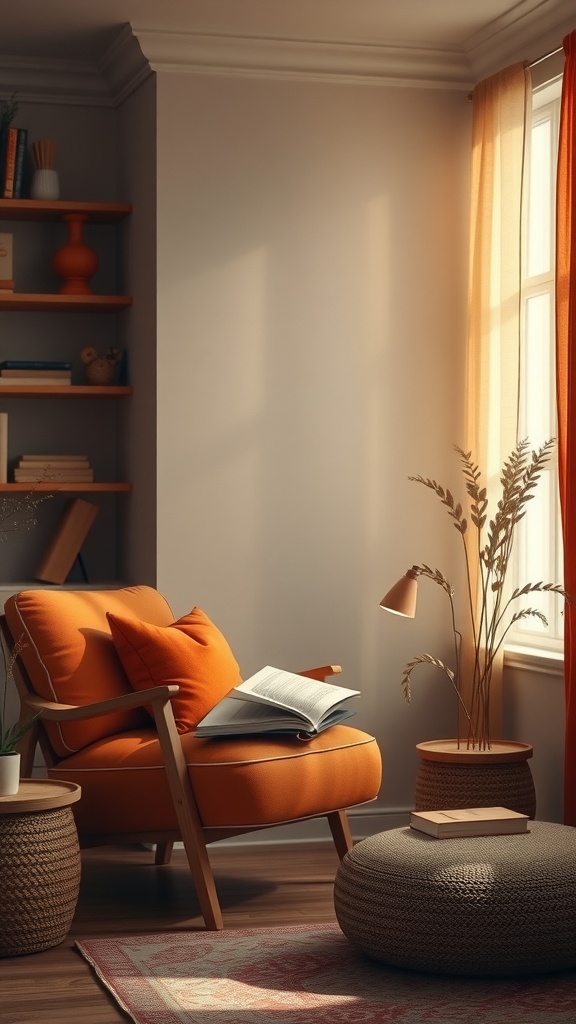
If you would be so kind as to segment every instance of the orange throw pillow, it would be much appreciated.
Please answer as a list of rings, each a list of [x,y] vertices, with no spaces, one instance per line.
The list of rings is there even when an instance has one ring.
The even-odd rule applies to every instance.
[[[137,691],[158,685],[177,684],[181,691],[171,699],[177,730],[183,734],[194,728],[205,714],[231,689],[241,682],[239,667],[224,636],[201,609],[194,607],[190,613],[167,626],[158,626],[133,618],[111,613],[107,615],[115,648],[131,685]]]

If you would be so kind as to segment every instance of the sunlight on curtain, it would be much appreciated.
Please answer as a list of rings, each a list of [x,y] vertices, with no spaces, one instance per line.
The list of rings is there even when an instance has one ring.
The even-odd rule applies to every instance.
[[[498,487],[500,466],[517,441],[519,394],[521,256],[521,233],[525,152],[531,100],[530,70],[522,64],[515,64],[478,84],[473,91],[469,291],[467,365],[466,447],[480,468],[492,507],[491,493]],[[495,668],[492,685],[491,736],[501,738],[501,658]],[[472,650],[463,651],[463,688],[472,673]],[[477,553],[470,550],[470,564],[473,572],[477,570]],[[473,594],[478,588],[479,580],[472,580]]]
[[[576,595],[576,540],[574,534],[576,510],[576,123],[576,31],[564,38],[565,64],[562,89],[557,187],[556,266],[556,363],[557,383],[559,479],[564,551],[564,587],[569,594]],[[573,606],[566,604],[565,612],[564,660],[566,707],[564,812],[566,824],[576,825],[576,612]]]

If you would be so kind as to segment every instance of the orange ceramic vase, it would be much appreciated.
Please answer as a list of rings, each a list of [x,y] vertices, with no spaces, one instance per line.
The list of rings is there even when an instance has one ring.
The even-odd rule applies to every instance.
[[[95,252],[84,242],[82,233],[83,225],[87,218],[86,214],[67,214],[62,218],[68,225],[68,241],[53,254],[52,265],[55,272],[63,281],[58,293],[65,294],[94,294],[88,282],[98,268],[98,258]]]

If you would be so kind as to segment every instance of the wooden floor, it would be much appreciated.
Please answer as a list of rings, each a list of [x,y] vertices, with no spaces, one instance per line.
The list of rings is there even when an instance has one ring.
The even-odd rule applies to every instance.
[[[0,959],[0,1024],[126,1024],[127,1016],[120,1011],[74,946],[75,940],[95,936],[203,929],[194,890],[182,851],[175,850],[170,865],[155,868],[151,851],[137,847],[129,849],[106,848],[83,851],[81,891],[72,928],[63,944],[35,955]],[[214,847],[209,848],[226,929],[334,921],[333,883],[339,860],[331,842],[310,844]]]

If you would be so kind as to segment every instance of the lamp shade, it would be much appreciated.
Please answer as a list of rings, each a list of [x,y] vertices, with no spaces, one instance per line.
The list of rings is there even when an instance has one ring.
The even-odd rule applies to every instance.
[[[399,579],[382,599],[379,606],[390,612],[406,617],[414,618],[416,610],[417,592],[417,574],[413,570],[409,570],[400,580]]]

